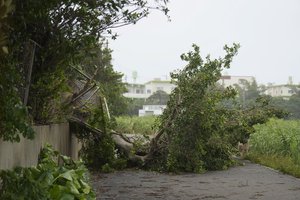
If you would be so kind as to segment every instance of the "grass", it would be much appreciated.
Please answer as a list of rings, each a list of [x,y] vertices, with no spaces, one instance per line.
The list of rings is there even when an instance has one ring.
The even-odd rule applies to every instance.
[[[276,155],[280,157],[284,157],[291,158],[294,163],[300,166],[300,120],[288,120],[272,119],[264,124],[254,125],[255,133],[251,134],[250,139],[251,151],[256,154],[261,155]]]
[[[117,124],[116,131],[122,133],[140,134],[145,135],[150,135],[154,134],[157,130],[157,128],[155,125],[155,123],[157,119],[157,117],[153,116],[138,117],[122,116],[116,118]]]
[[[261,164],[280,171],[286,174],[289,174],[295,177],[300,178],[300,166],[294,162],[292,158],[287,156],[275,155],[265,155],[254,153],[250,153],[247,157],[247,159],[251,160],[253,162]]]
[[[300,120],[288,120],[272,119],[264,124],[259,124],[254,126],[256,132],[250,135],[250,153],[247,157],[252,161],[276,169],[284,173],[292,175],[296,177],[300,178]]]

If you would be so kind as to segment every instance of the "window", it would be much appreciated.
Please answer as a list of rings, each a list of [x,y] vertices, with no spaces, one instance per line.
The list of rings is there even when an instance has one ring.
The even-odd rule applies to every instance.
[[[147,94],[151,94],[151,90],[149,88],[147,91]]]
[[[293,90],[288,90],[288,91],[289,94],[293,94],[294,93]]]
[[[140,94],[141,93],[139,89],[136,89],[136,94]]]

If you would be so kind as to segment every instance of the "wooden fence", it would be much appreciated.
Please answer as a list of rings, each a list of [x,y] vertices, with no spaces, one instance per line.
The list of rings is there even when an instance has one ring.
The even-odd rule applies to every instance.
[[[41,148],[47,143],[51,144],[55,150],[57,150],[62,154],[69,156],[76,160],[78,159],[78,153],[81,147],[81,145],[76,137],[70,131],[69,123],[60,123],[62,124],[57,124],[38,126],[33,127],[36,133],[34,140],[30,140],[22,138],[20,142],[18,143],[5,142],[0,139],[0,169],[11,169],[16,166],[29,167],[37,164],[38,156]]]

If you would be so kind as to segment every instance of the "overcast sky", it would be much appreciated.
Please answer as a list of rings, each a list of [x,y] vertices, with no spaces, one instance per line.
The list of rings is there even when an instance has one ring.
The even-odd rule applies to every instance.
[[[238,54],[235,58],[230,70],[226,70],[228,75],[254,76],[258,83],[265,84],[269,82],[279,84],[286,84],[289,76],[293,76],[293,83],[300,84],[300,0],[170,0],[169,6],[171,22],[160,12],[152,12],[149,17],[133,25],[128,26],[115,30],[120,36],[114,41],[110,41],[110,46],[113,50],[113,64],[115,69],[127,75],[127,81],[132,82],[132,72],[136,70],[138,75],[137,82],[143,83],[157,77],[164,79],[172,70],[183,68],[185,63],[180,60],[180,55],[190,50],[193,43],[199,45],[203,57],[210,53],[212,57],[219,57],[224,55],[223,48],[224,44],[240,43],[241,47]]]

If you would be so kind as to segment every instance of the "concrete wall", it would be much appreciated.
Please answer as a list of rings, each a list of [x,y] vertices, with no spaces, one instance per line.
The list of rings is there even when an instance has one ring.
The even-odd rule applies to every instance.
[[[27,167],[32,166],[37,164],[38,156],[41,148],[47,143],[51,144],[55,150],[57,150],[62,154],[69,156],[76,160],[78,159],[78,151],[80,150],[81,146],[77,138],[70,133],[69,123],[60,123],[62,124],[57,124],[38,126],[33,126],[36,133],[34,140],[30,140],[22,138],[20,142],[18,143],[5,142],[0,139],[0,169],[11,169],[16,166],[20,166]]]

